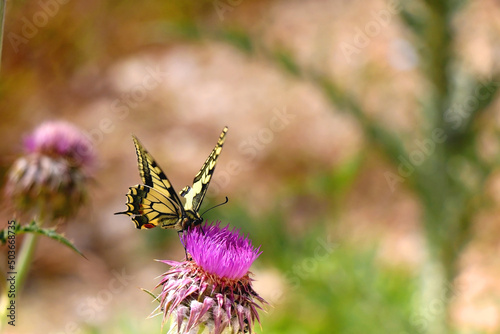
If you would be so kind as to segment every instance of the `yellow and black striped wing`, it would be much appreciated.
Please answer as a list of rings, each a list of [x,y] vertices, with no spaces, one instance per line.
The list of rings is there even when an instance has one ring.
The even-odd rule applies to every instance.
[[[216,166],[217,160],[221,152],[225,139],[228,128],[224,127],[216,145],[198,173],[194,178],[192,187],[182,193],[186,200],[184,207],[185,211],[192,211],[197,212],[199,209],[204,198]]]
[[[127,211],[115,213],[118,214],[126,214],[131,216],[138,229],[149,229],[158,226],[165,228],[175,228],[182,231],[181,223],[183,216],[183,205],[167,177],[156,162],[149,152],[145,149],[137,138],[133,136],[134,143],[136,150],[140,175],[144,185],[139,185],[129,188],[127,195]]]
[[[181,229],[181,218],[182,216],[181,207],[163,193],[146,185],[137,185],[129,188],[127,195],[127,210],[116,214],[126,214],[130,216],[138,229],[149,229],[158,226],[165,228],[174,228]]]
[[[182,206],[180,199],[167,177],[151,155],[142,145],[138,139],[134,135],[133,137],[134,143],[136,150],[140,175],[144,184],[162,193],[178,205]]]

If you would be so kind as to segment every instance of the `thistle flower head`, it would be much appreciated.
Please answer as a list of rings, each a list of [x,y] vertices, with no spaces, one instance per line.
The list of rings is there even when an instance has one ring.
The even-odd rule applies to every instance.
[[[68,163],[72,164],[76,167],[89,167],[93,163],[94,157],[90,140],[76,127],[69,122],[61,121],[49,121],[42,124],[34,130],[31,134],[26,137],[24,144],[25,148],[28,153],[38,153],[42,155],[66,159]]]
[[[254,260],[260,255],[259,248],[254,248],[250,240],[242,235],[236,230],[230,230],[227,225],[224,229],[219,224],[190,228],[183,236],[182,240],[191,258],[182,262],[170,261],[161,261],[173,267],[163,277],[159,285],[163,288],[158,298],[160,302],[159,310],[163,311],[164,320],[173,315],[174,321],[170,332],[186,333],[197,332],[206,327],[210,333],[218,334],[229,328],[233,333],[242,333],[251,332],[255,321],[260,321],[257,310],[262,308],[259,304],[267,303],[253,290],[249,269]]]
[[[259,251],[260,247],[256,249],[252,245],[250,240],[241,235],[235,229],[230,230],[228,225],[221,229],[218,224],[206,226],[202,228],[193,228],[183,235],[183,242],[187,251],[196,263],[208,273],[222,278],[226,278],[232,280],[238,279],[247,274],[250,267],[255,260],[261,253]]]
[[[6,196],[19,211],[57,218],[71,216],[83,203],[86,197],[86,190],[85,183],[89,176],[88,170],[94,158],[91,143],[79,129],[66,122],[57,121],[43,123],[28,136],[25,142],[26,155],[21,157],[15,161],[9,172],[5,190]]]

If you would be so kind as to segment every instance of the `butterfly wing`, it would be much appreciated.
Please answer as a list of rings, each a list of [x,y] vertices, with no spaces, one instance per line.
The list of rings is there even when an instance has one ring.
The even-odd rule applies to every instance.
[[[184,189],[182,193],[186,201],[184,207],[185,211],[192,211],[197,212],[199,209],[203,200],[207,190],[216,166],[217,160],[221,152],[225,139],[228,128],[224,127],[215,147],[199,171],[194,178],[192,187],[189,189]]]
[[[164,173],[151,155],[142,145],[136,137],[133,137],[134,143],[136,150],[140,175],[144,185],[139,185],[129,188],[127,195],[127,210],[116,214],[126,214],[131,216],[137,228],[152,228],[158,226],[165,228],[174,228],[181,230],[181,222],[183,215],[183,207],[179,197],[168,179]]]
[[[176,192],[165,174],[156,162],[150,153],[145,149],[137,138],[133,136],[134,143],[138,160],[138,165],[141,178],[144,184],[160,192],[164,193],[167,197],[178,205],[182,207],[182,204]]]
[[[172,228],[181,229],[180,218],[182,215],[181,207],[163,193],[155,189],[145,185],[137,185],[129,188],[127,195],[127,210],[116,214],[126,214],[130,216],[138,229],[149,229],[158,226],[165,228]]]

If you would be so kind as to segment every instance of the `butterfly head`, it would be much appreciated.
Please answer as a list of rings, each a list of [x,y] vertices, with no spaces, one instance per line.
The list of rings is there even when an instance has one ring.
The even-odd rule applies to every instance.
[[[203,219],[198,212],[190,210],[189,210],[185,212],[185,215],[182,220],[181,225],[182,231],[186,230],[192,226],[196,226],[200,225],[203,221]]]

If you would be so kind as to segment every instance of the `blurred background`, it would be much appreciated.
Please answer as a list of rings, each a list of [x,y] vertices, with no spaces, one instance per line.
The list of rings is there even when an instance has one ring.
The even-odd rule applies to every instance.
[[[125,209],[127,188],[140,182],[131,134],[136,135],[157,160],[178,191],[191,182],[226,124],[230,129],[202,211],[229,198],[228,203],[207,213],[204,218],[240,227],[264,252],[252,267],[256,289],[271,305],[261,316],[263,333],[500,333],[500,270],[499,223],[500,179],[498,173],[500,112],[498,95],[500,62],[500,3],[494,0],[386,1],[275,1],[225,0],[203,1],[41,1],[7,1],[0,85],[1,113],[0,169],[3,181],[12,162],[22,154],[23,137],[43,121],[64,119],[78,125],[92,141],[97,157],[88,205],[75,217],[58,227],[89,260],[48,238],[40,239],[27,283],[17,301],[17,324],[6,333],[160,333],[161,318],[146,319],[156,306],[140,288],[153,289],[168,267],[154,259],[182,259],[185,253],[173,230],[136,230],[130,218],[112,214]],[[1,228],[14,214],[2,206]]]

